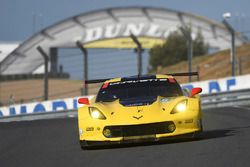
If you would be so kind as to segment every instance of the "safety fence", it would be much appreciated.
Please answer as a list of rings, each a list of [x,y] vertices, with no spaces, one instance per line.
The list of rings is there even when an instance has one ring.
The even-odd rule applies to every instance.
[[[58,51],[58,62],[57,73],[48,73],[48,86],[45,87],[44,75],[38,74],[13,75],[5,76],[0,72],[0,107],[2,106],[32,102],[37,101],[43,101],[45,98],[45,89],[48,94],[48,100],[85,95],[84,84],[83,79],[85,70],[84,69],[85,65],[84,64],[83,55],[79,49],[61,48]],[[88,59],[88,79],[92,79],[109,78],[136,75],[137,73],[137,55],[134,49],[88,49],[89,58]],[[142,66],[143,75],[147,73],[149,54],[146,48],[143,53]],[[100,85],[88,85],[88,95],[96,94]],[[22,64],[29,65],[28,59],[27,62],[23,61]],[[43,73],[43,70],[39,71]]]

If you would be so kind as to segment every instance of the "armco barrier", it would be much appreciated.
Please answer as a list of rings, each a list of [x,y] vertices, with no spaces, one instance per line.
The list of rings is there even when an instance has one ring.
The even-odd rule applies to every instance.
[[[201,96],[202,102],[202,108],[213,108],[229,106],[244,105],[250,105],[250,89],[244,89],[242,90],[232,91],[226,92],[216,93],[204,95]]]
[[[77,117],[77,110],[60,110],[62,111],[52,112],[44,112],[38,113],[22,114],[11,116],[0,117],[0,122],[5,122],[22,121],[27,121],[36,120],[47,119],[60,118],[73,117]]]

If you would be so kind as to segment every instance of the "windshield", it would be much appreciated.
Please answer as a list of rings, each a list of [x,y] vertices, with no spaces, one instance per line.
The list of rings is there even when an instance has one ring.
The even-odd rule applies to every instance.
[[[179,85],[175,80],[171,82],[167,79],[148,79],[144,80],[140,80],[126,81],[117,82],[105,83],[101,88],[98,93],[96,101],[99,102],[110,102],[118,99],[121,101],[127,100],[150,99],[155,99],[156,101],[157,96],[168,97],[180,96],[182,95],[182,91],[180,86]]]

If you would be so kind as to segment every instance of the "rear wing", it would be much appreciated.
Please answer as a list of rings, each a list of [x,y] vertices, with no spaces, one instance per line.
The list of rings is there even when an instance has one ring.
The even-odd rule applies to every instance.
[[[113,78],[108,78],[106,79],[99,79],[89,80],[85,80],[85,84],[92,84],[101,83],[111,79]]]
[[[186,73],[182,72],[184,73],[175,73],[165,74],[163,75],[178,76],[197,76],[200,74],[198,72],[194,72]],[[92,84],[101,83],[111,79],[113,78],[107,78],[105,79],[99,79],[89,80],[85,80],[85,84]],[[140,78],[140,76],[137,77]]]
[[[200,74],[197,72],[192,72],[188,73],[178,73],[166,74],[164,75],[178,76],[196,76],[194,75],[198,76]]]

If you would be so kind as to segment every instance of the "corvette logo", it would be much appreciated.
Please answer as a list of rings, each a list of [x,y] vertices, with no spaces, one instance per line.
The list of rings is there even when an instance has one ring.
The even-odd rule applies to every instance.
[[[142,115],[138,117],[134,116],[132,117],[138,120],[142,118],[144,116]]]

